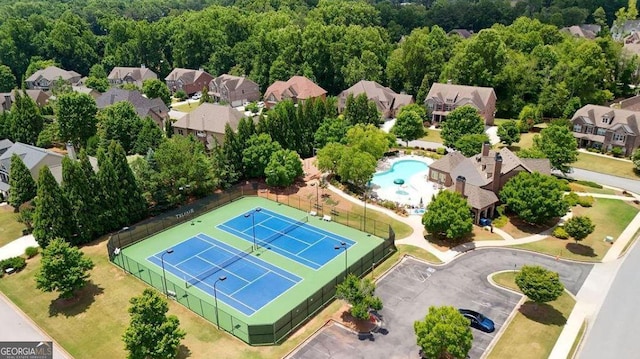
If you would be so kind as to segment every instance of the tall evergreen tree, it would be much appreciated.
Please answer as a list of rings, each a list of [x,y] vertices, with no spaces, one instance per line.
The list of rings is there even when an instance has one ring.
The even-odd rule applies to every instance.
[[[244,144],[240,142],[238,136],[228,124],[225,127],[225,132],[223,149],[222,151],[229,167],[229,171],[236,175],[229,176],[231,178],[235,177],[239,179],[243,177],[243,167],[242,156]]]
[[[381,119],[381,115],[374,102],[369,100],[366,94],[363,93],[355,97],[351,94],[347,98],[345,106],[344,115],[345,118],[352,126],[360,123],[365,124],[371,124],[378,125]]]
[[[11,133],[14,141],[35,145],[39,135],[43,128],[43,120],[38,107],[34,101],[23,91],[21,95],[19,91],[15,91],[15,101],[12,106],[11,111]]]
[[[72,236],[70,240],[71,244],[77,245],[91,241],[93,234],[97,232],[93,227],[97,221],[92,210],[93,208],[94,197],[80,163],[65,157],[62,162],[62,176],[63,180],[62,187],[63,192],[70,204],[77,231]]]
[[[163,139],[163,131],[156,124],[153,120],[148,117],[142,120],[142,126],[134,145],[133,152],[138,154],[143,155],[147,154],[148,150],[155,149],[159,146]]]
[[[57,100],[55,106],[56,114],[56,118],[59,124],[60,138],[64,141],[71,141],[75,146],[84,147],[88,139],[97,133],[97,121],[96,117],[97,111],[96,101],[89,95],[76,92],[63,93]]]
[[[99,182],[95,171],[86,152],[82,149],[78,155],[79,167],[86,179],[92,199],[90,209],[91,217],[93,218],[93,222],[90,228],[93,230],[92,237],[103,234],[103,229],[99,219],[102,212],[102,204],[100,201],[101,186]]]
[[[43,166],[40,170],[38,180],[38,185],[33,234],[40,247],[46,248],[51,240],[59,237],[69,241],[74,233],[75,230],[72,211],[68,201],[52,174],[48,166]]]
[[[24,203],[29,201],[35,197],[37,193],[37,189],[36,184],[30,172],[20,157],[14,153],[11,158],[11,164],[9,180],[10,189],[8,201],[9,204],[14,207],[15,211]]]
[[[99,221],[104,231],[111,231],[122,227],[127,220],[125,211],[117,189],[119,182],[113,165],[107,156],[104,148],[98,149],[98,164],[99,170],[96,177],[99,184],[99,188],[97,188],[101,210]]]
[[[146,202],[142,196],[142,193],[137,183],[134,175],[127,161],[126,155],[122,146],[114,141],[112,141],[109,146],[107,154],[110,161],[114,169],[119,184],[113,188],[117,193],[123,206],[125,216],[125,220],[120,224],[123,226],[127,224],[136,222],[144,217],[147,207]]]

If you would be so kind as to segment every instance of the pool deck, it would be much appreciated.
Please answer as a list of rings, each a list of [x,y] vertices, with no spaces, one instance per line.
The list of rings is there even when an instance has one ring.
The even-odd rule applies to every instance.
[[[427,180],[429,171],[428,169],[423,171],[418,172],[412,176],[402,185],[392,186],[385,188],[377,188],[373,190],[380,199],[393,201],[405,205],[419,206],[422,199],[422,205],[426,207],[433,195],[437,194],[440,190]],[[388,171],[396,162],[409,160],[420,161],[430,165],[434,160],[430,158],[420,156],[408,155],[388,160],[384,167]],[[407,195],[396,193],[401,190],[409,193]]]

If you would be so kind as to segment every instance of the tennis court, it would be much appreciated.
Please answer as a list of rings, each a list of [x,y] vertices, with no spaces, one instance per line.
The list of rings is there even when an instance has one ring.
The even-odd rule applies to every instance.
[[[301,278],[251,255],[251,247],[243,252],[204,234],[200,233],[158,253],[146,258],[157,266],[162,267],[162,255],[164,254],[164,266],[167,271],[180,278],[184,278],[186,286],[194,286],[213,296],[215,284],[217,299],[245,314],[250,316],[257,311],[301,281]],[[174,250],[169,255],[165,254],[170,249]]]
[[[233,218],[217,226],[220,229],[243,239],[253,244],[254,240],[258,247],[265,248],[313,269],[319,269],[342,252],[334,250],[336,246],[343,246],[348,249],[356,243],[344,237],[311,225],[307,216],[297,219],[292,218],[263,208],[257,207],[243,214]]]

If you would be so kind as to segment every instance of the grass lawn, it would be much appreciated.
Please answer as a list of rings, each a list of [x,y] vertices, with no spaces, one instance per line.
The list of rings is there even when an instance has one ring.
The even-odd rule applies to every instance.
[[[22,229],[26,227],[17,221],[17,213],[13,213],[13,207],[9,206],[2,206],[0,209],[0,247],[22,236]]]
[[[521,137],[519,142],[507,147],[512,151],[516,152],[522,149],[527,149],[531,148],[533,144],[533,137],[539,133],[534,133],[530,132],[528,133],[521,133]],[[501,143],[497,145],[499,147],[497,148],[501,148],[507,146]]]
[[[425,128],[425,136],[423,136],[420,140],[439,143],[443,143],[443,140],[440,135],[441,131],[442,130],[437,130]]]
[[[614,190],[606,188],[602,188],[602,189],[592,187],[579,184],[575,182],[570,182],[569,185],[572,191],[579,192],[596,193],[601,194],[622,195],[622,192],[618,192]]]
[[[585,208],[578,206],[572,208],[574,216],[581,215],[590,217],[595,225],[595,229],[593,233],[579,243],[575,243],[572,239],[563,240],[552,237],[536,242],[514,246],[516,247],[535,251],[551,255],[569,259],[587,261],[600,261],[612,245],[603,241],[606,236],[612,236],[616,238],[621,234],[638,212],[638,207],[628,202],[611,199],[595,198],[593,207]]]
[[[43,293],[35,288],[34,274],[40,265],[40,255],[29,260],[27,268],[21,272],[0,279],[0,289],[44,330],[57,341],[73,356],[79,358],[124,358],[126,355],[121,337],[129,322],[129,316],[127,312],[130,297],[140,295],[147,285],[108,262],[106,246],[106,239],[83,248],[83,252],[94,261],[95,267],[91,273],[91,282],[81,293],[79,301],[73,304],[61,305],[54,299],[58,296],[51,293]],[[317,315],[282,344],[276,346],[252,347],[230,335],[216,330],[215,326],[206,321],[176,302],[169,301],[170,314],[178,315],[181,327],[188,333],[182,343],[179,358],[200,358],[211,357],[211,351],[215,349],[215,357],[228,359],[281,358],[325,323],[344,303],[335,301]],[[395,253],[386,261],[375,268],[374,277],[379,276],[396,262],[403,254],[407,253],[434,263],[439,263],[436,257],[421,249],[411,246],[399,246],[399,251]]]
[[[549,356],[575,304],[575,300],[566,292],[556,300],[548,303],[536,305],[528,300],[518,310],[515,316],[506,329],[495,346],[489,354],[488,358],[544,359]],[[514,290],[519,291],[515,283],[515,272],[505,272],[493,275],[493,280],[498,284]]]
[[[198,102],[194,103],[186,103],[181,105],[173,106],[172,105],[172,109],[178,111],[187,113],[192,111],[196,109],[200,104],[201,103]]]
[[[573,167],[579,168],[596,172],[605,173],[612,175],[636,180],[640,179],[640,176],[635,175],[633,163],[629,161],[624,161],[617,159],[595,155],[583,152],[579,152],[578,157],[578,161],[572,164]]]

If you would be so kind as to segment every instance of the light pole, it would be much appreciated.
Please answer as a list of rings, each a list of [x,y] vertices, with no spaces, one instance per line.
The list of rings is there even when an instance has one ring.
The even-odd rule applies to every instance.
[[[164,293],[168,299],[168,294],[166,280],[166,276],[164,262],[164,257],[166,254],[170,254],[174,252],[174,250],[172,249],[167,249],[161,256],[161,262],[163,274],[163,285]]]
[[[341,242],[340,246],[335,246],[334,249],[337,250],[344,249],[345,259],[345,279],[346,279],[348,268],[348,260],[347,249],[348,247],[346,243],[345,242]]]
[[[262,208],[258,207],[256,208],[250,212],[244,215],[245,218],[247,218],[251,217],[252,219],[252,226],[253,244],[253,249],[254,251],[257,250],[256,238],[255,231],[255,213],[261,211],[261,209]]]
[[[217,293],[216,286],[218,282],[226,280],[228,278],[225,276],[220,276],[214,283],[213,287],[214,289],[215,312],[216,316],[216,322],[218,331],[220,329],[219,322],[218,312],[217,297]]]

